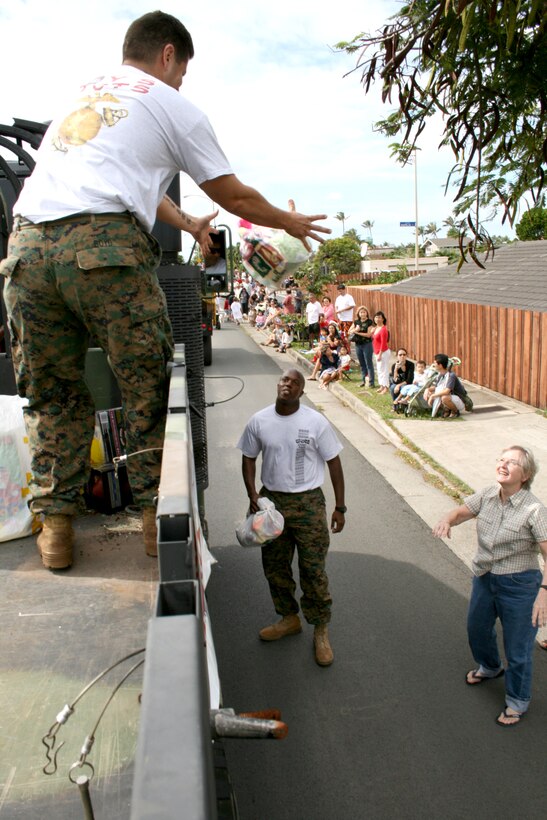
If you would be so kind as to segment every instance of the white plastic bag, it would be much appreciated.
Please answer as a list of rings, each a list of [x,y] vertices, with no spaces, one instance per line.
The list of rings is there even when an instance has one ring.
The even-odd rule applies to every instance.
[[[266,543],[278,537],[283,532],[284,524],[284,519],[281,513],[277,511],[272,500],[267,498],[259,498],[258,501],[259,510],[255,513],[248,516],[244,522],[237,527],[236,532],[236,536],[241,546],[246,547],[262,546]]]
[[[30,479],[30,455],[24,422],[23,409],[28,401],[17,396],[8,396],[0,395],[0,542],[11,540],[27,536],[37,531],[41,526],[39,519],[30,512],[27,503],[30,492],[28,484]]]
[[[240,251],[243,264],[252,277],[268,287],[275,287],[289,275],[293,273],[310,255],[300,240],[296,239],[282,230],[262,227],[253,225],[245,220],[240,220],[239,231],[241,239],[240,244]]]

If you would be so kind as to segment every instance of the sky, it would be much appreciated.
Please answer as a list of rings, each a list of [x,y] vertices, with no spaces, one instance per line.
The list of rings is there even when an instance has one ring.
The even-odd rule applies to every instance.
[[[207,114],[235,173],[243,182],[256,188],[274,205],[285,208],[290,197],[302,213],[329,215],[324,224],[332,229],[332,238],[342,235],[342,223],[335,217],[340,211],[347,215],[345,230],[354,228],[364,241],[368,233],[361,225],[366,220],[373,221],[372,237],[375,244],[414,242],[414,230],[399,223],[416,221],[415,194],[417,189],[418,225],[437,222],[440,237],[447,235],[442,221],[452,214],[454,192],[445,195],[446,178],[454,158],[449,148],[439,149],[440,121],[420,137],[417,167],[401,166],[390,156],[389,139],[374,131],[374,123],[391,112],[390,106],[381,104],[378,89],[366,96],[355,68],[356,56],[337,51],[332,46],[361,32],[376,32],[401,5],[394,0],[345,0],[321,6],[314,0],[278,0],[270,4],[249,0],[212,0],[188,4],[166,0],[157,5],[137,0],[0,0],[0,66],[1,72],[0,123],[11,125],[14,117],[42,121],[50,120],[74,95],[80,83],[121,62],[121,47],[127,26],[140,15],[159,8],[180,18],[192,35],[195,50],[180,92]],[[181,207],[199,216],[210,211],[211,203],[187,175],[181,175]],[[514,231],[495,218],[488,226],[490,233],[514,237]],[[237,233],[237,219],[222,211],[216,223],[225,224]]]

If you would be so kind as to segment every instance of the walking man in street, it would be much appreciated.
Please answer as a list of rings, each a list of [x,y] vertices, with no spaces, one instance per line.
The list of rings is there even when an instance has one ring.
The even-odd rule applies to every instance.
[[[43,564],[52,570],[70,567],[73,555],[72,517],[82,511],[83,489],[89,475],[89,456],[94,427],[94,403],[84,380],[84,363],[90,335],[107,354],[121,392],[126,425],[129,476],[135,505],[142,510],[146,553],[156,554],[155,498],[159,482],[168,386],[166,366],[173,356],[173,341],[165,300],[156,275],[162,251],[151,233],[156,218],[189,233],[207,249],[210,217],[195,221],[164,195],[176,174],[186,172],[212,201],[234,214],[257,224],[285,230],[310,249],[309,239],[331,231],[315,224],[326,216],[308,216],[272,206],[258,191],[240,182],[231,169],[206,116],[178,92],[195,49],[189,31],[173,16],[156,10],[133,21],[123,43],[123,64],[108,72],[85,78],[70,106],[53,121],[42,141],[35,168],[14,207],[14,228],[0,272],[7,278],[3,293],[9,317],[18,392],[29,400],[24,412],[32,457],[31,510],[44,516],[43,529],[37,541]]]
[[[285,524],[283,532],[279,537],[262,547],[262,563],[276,612],[282,617],[280,621],[262,629],[258,635],[265,641],[273,641],[302,631],[298,602],[295,597],[296,585],[292,571],[294,553],[297,548],[301,591],[301,608],[306,621],[314,626],[314,649],[316,662],[322,667],[332,664],[334,657],[328,634],[332,602],[325,565],[329,546],[329,535],[325,499],[322,489],[325,463],[328,467],[335,497],[335,507],[331,517],[331,531],[338,534],[345,525],[344,478],[339,454],[342,447],[331,426],[321,414],[300,402],[306,384],[303,375],[294,368],[283,373],[278,383],[276,402],[255,414],[248,422],[237,446],[242,452],[242,471],[252,513],[257,512],[259,495],[270,498],[284,517]],[[256,489],[256,459],[262,453],[261,479],[263,485],[259,493]]]

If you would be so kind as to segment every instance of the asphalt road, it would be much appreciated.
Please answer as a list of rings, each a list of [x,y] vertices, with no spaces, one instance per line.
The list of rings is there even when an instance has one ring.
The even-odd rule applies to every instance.
[[[225,705],[243,711],[277,706],[290,729],[283,741],[226,741],[225,747],[242,820],[303,820],[415,818],[422,820],[495,816],[497,820],[545,817],[543,746],[547,714],[545,687],[547,653],[537,650],[534,697],[529,717],[515,730],[503,730],[493,722],[503,703],[503,683],[499,680],[472,690],[464,684],[465,672],[472,667],[464,631],[470,579],[466,565],[440,541],[431,537],[429,528],[365,457],[367,453],[398,488],[412,501],[413,471],[398,461],[362,420],[341,421],[335,403],[322,396],[325,412],[337,420],[358,448],[345,441],[342,456],[346,476],[348,512],[346,530],[333,538],[328,566],[334,600],[331,636],[336,658],[333,666],[322,670],[313,660],[311,628],[276,644],[260,643],[257,631],[275,618],[257,551],[237,546],[234,531],[247,508],[236,442],[247,419],[256,410],[273,401],[280,368],[241,330],[230,324],[214,335],[214,365],[207,369],[209,456],[210,487],[205,496],[212,551],[216,558],[208,593]],[[52,778],[42,774],[45,757],[41,739],[60,709],[105,667],[146,643],[146,629],[156,592],[157,565],[144,555],[141,535],[133,517],[95,515],[78,519],[74,567],[67,573],[47,573],[41,566],[32,537],[0,544],[0,820],[76,820],[83,816],[78,789],[66,776],[121,672],[113,673],[78,704],[77,713],[63,729],[59,768]],[[96,820],[121,820],[129,815],[141,683],[139,669],[117,694],[100,727],[91,758],[97,769],[91,788]],[[431,490],[431,506],[442,504],[439,492]]]
[[[527,720],[511,731],[497,726],[494,719],[503,706],[503,681],[497,680],[473,690],[464,684],[465,672],[474,665],[467,646],[465,623],[471,575],[462,562],[431,534],[427,526],[351,443],[343,439],[348,511],[346,529],[332,538],[328,567],[334,603],[330,632],[335,656],[333,667],[321,668],[314,663],[311,626],[301,634],[269,645],[258,640],[258,630],[276,618],[261,568],[259,550],[240,548],[233,531],[246,512],[246,498],[240,474],[240,455],[234,446],[250,414],[274,401],[279,369],[236,325],[226,325],[214,337],[214,362],[207,370],[207,400],[217,402],[207,412],[210,484],[206,497],[211,549],[217,561],[207,588],[225,704],[239,711],[279,707],[290,731],[285,741],[226,741],[226,752],[242,820],[330,820],[334,818],[419,818],[423,820],[493,816],[499,819],[545,817],[544,738],[547,723],[546,654],[537,651],[533,702]],[[226,375],[241,377],[244,390],[230,402],[240,385]],[[327,504],[332,504],[332,492],[326,483]]]

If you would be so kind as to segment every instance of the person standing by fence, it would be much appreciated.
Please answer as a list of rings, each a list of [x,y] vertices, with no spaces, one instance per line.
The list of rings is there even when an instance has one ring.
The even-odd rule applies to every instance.
[[[389,392],[389,364],[391,355],[391,351],[389,347],[389,332],[387,328],[387,320],[385,314],[381,311],[377,311],[374,316],[374,320],[375,326],[372,337],[373,350],[376,357],[379,387],[377,391],[380,394],[385,394]]]

